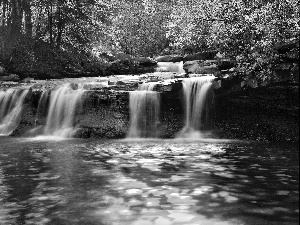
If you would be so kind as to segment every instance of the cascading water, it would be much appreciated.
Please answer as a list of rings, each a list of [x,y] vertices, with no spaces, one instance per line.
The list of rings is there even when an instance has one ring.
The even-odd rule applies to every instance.
[[[11,134],[17,127],[19,124],[23,107],[23,103],[26,96],[28,92],[28,90],[18,89],[9,89],[5,91],[1,90],[0,91],[0,136],[7,136]]]
[[[184,69],[183,68],[183,61],[179,62],[174,62],[176,63],[170,62],[158,62],[157,65],[156,72],[172,72],[181,73],[185,73]]]
[[[46,124],[44,130],[45,135],[55,136],[64,138],[68,138],[73,136],[76,130],[74,127],[74,118],[76,110],[79,105],[81,99],[84,92],[84,89],[79,88],[74,90],[71,84],[67,84],[51,92],[50,99],[49,109]]]
[[[140,85],[140,86],[138,91],[134,91],[130,92],[130,126],[127,137],[129,138],[133,138],[158,137],[158,128],[160,121],[159,122],[160,104],[160,93],[153,91],[156,83],[148,83]]]
[[[204,124],[208,124],[210,121],[210,110],[212,106],[213,102],[213,96],[212,81],[216,78],[213,76],[206,76],[202,77],[196,77],[183,79],[182,83],[183,87],[184,96],[185,104],[185,125],[183,129],[179,132],[179,137],[190,138],[202,138],[203,136],[200,130],[203,128]]]
[[[49,98],[49,92],[50,91],[46,90],[44,91],[43,91],[39,100],[37,110],[35,121],[35,125],[37,125],[37,121],[42,117],[45,116],[47,107],[47,103]]]

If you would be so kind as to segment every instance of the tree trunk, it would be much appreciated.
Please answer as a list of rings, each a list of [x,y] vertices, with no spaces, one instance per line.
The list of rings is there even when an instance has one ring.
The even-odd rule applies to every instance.
[[[58,9],[58,16],[57,29],[56,46],[57,49],[60,49],[62,38],[62,36],[64,28],[64,21],[62,17],[62,13],[61,6],[62,8],[61,2],[59,2]]]
[[[50,0],[50,4],[48,6],[48,22],[49,30],[50,42],[50,46],[53,46],[53,10],[52,1]]]
[[[32,22],[31,18],[32,19],[31,2],[32,1],[28,0],[23,2],[25,4],[23,4],[25,15],[25,24],[26,38],[31,39],[32,37],[32,29],[33,27]]]

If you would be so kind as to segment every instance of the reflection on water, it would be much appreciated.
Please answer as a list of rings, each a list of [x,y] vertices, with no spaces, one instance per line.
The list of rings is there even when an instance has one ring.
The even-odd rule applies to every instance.
[[[6,138],[0,138],[0,224],[47,224],[128,225],[175,225],[179,224],[196,225],[257,225],[298,224],[299,208],[299,176],[298,147],[293,144],[267,144],[228,142],[187,142],[166,140],[120,141],[69,140],[63,141],[52,141]]]

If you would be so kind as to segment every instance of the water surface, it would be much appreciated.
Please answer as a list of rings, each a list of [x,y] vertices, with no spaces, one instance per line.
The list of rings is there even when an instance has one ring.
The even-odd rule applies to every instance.
[[[279,143],[275,144],[213,141],[205,142],[201,141],[147,140],[92,140],[72,139],[61,141],[48,141],[41,139],[29,139],[6,137],[0,137],[0,224],[103,225],[221,225],[291,225],[299,223],[299,147],[293,143]]]

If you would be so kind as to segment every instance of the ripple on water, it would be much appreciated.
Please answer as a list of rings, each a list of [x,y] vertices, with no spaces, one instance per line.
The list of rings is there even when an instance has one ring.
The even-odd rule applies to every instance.
[[[299,213],[297,206],[299,194],[298,189],[298,165],[290,152],[283,151],[279,148],[274,150],[280,152],[277,157],[275,153],[269,158],[266,148],[256,145],[252,148],[240,143],[205,142],[159,140],[125,141],[91,141],[87,144],[85,140],[48,141],[24,140],[3,144],[7,148],[0,153],[0,224],[16,224],[17,218],[25,213],[28,224],[71,224],[77,225],[86,224],[97,225],[101,223],[107,225],[140,225],[144,224],[159,225],[243,225],[262,224],[279,225],[278,220],[290,225],[297,224]],[[281,160],[280,154],[287,154],[285,160]],[[281,182],[288,182],[288,185]]]

